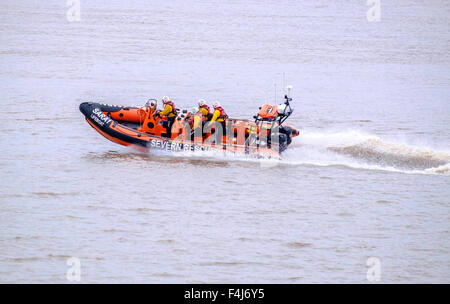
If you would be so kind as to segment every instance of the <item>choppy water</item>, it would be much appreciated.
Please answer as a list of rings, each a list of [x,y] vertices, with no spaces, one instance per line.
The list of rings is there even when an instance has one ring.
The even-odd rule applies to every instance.
[[[308,282],[367,283],[367,258],[376,256],[381,264],[381,282],[449,282],[450,264],[449,216],[450,108],[449,1],[381,1],[381,22],[367,22],[365,1],[208,1],[81,1],[81,21],[68,23],[66,1],[11,1],[0,4],[0,91],[2,99],[0,167],[0,282],[66,282],[67,258],[81,259],[81,282],[216,283],[304,283]],[[232,117],[250,118],[261,104],[275,102],[275,83],[278,101],[284,84],[293,84],[295,113],[289,123],[301,128],[301,134],[281,162],[238,159],[223,155],[145,154],[111,143],[90,128],[77,109],[81,101],[104,101],[115,104],[141,105],[149,98],[170,95],[179,107],[191,107],[198,98],[219,99]]]

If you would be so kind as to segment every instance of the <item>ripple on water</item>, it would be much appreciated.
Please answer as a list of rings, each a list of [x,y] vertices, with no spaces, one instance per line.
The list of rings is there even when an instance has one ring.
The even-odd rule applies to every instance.
[[[155,273],[151,274],[152,277],[156,277],[171,278],[182,278],[186,277],[186,276],[178,274],[165,272],[161,272],[159,273]]]
[[[57,198],[67,196],[76,196],[80,193],[72,192],[65,192],[61,193],[53,192],[32,192],[32,194],[41,198],[52,198],[50,197]]]
[[[311,247],[312,245],[311,243],[295,242],[290,242],[286,244],[288,247],[295,248],[302,248]]]
[[[354,214],[347,212],[341,212],[336,214],[339,216],[346,217],[350,217],[354,216]]]
[[[137,208],[130,208],[125,210],[128,211],[132,211],[140,213],[155,212],[167,212],[171,210],[163,209],[152,208],[144,207],[139,207]]]
[[[226,266],[224,267],[231,266],[250,265],[265,265],[265,263],[252,261],[228,261],[230,262],[222,261],[214,261],[216,262],[211,262],[199,263],[200,266]]]
[[[155,242],[159,243],[166,244],[171,244],[175,243],[175,240],[170,239],[166,239],[164,240],[158,240]]]

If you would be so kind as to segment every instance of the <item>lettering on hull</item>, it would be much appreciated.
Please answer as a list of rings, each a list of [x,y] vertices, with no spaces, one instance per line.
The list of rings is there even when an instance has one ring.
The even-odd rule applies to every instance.
[[[110,118],[101,111],[100,109],[96,108],[95,108],[90,116],[90,117],[94,122],[100,126],[104,126],[104,125],[109,123],[113,120]]]
[[[149,146],[152,148],[169,151],[208,151],[211,149],[210,147],[193,144],[192,146],[191,144],[177,143],[170,142],[167,140],[162,141],[160,140],[153,139],[149,141]]]

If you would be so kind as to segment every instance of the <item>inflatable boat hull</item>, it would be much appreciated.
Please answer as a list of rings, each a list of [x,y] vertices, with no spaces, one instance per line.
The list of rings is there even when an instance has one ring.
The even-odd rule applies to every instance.
[[[154,149],[170,151],[196,151],[225,150],[229,152],[241,153],[272,158],[280,158],[280,154],[273,149],[265,148],[250,148],[244,145],[219,145],[200,143],[172,138],[158,136],[138,131],[139,127],[143,120],[139,113],[140,108],[134,107],[126,107],[89,102],[85,102],[80,104],[79,108],[86,120],[96,131],[109,140],[118,144],[126,146],[134,146],[145,149]]]

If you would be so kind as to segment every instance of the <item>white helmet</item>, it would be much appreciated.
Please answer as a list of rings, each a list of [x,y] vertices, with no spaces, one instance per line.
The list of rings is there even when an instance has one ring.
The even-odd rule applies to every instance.
[[[219,101],[215,101],[213,104],[213,108],[216,108],[221,106]]]
[[[163,96],[162,98],[162,102],[164,103],[168,103],[166,102],[170,101],[169,97],[167,96]]]
[[[204,99],[200,99],[198,102],[198,106],[200,107],[206,105],[206,101]]]
[[[193,107],[191,111],[192,114],[194,114],[198,113],[199,109],[198,107]]]

